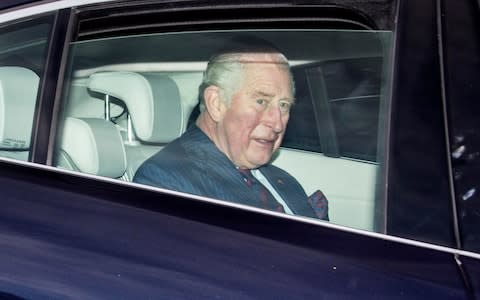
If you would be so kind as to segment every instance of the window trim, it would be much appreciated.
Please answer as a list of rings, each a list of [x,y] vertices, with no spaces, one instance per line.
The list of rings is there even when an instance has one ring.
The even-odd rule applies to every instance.
[[[257,29],[280,28],[305,28],[379,30],[373,21],[362,12],[342,6],[332,5],[297,5],[289,3],[274,4],[270,3],[225,4],[208,1],[200,1],[196,4],[189,3],[185,4],[179,3],[174,7],[152,1],[132,1],[119,4],[106,3],[78,8],[78,34],[75,41],[82,41],[121,35],[123,36],[167,32],[190,31],[193,26],[195,31],[231,29],[246,29],[253,28]],[[141,19],[137,16],[141,14]]]
[[[53,130],[56,126],[55,122],[57,115],[54,111],[54,107],[58,97],[65,72],[66,61],[68,53],[68,43],[67,32],[71,32],[72,17],[71,8],[55,12],[55,18],[50,36],[48,40],[48,48],[44,71],[41,78],[34,118],[32,134],[31,150],[29,160],[35,163],[46,164],[50,164],[48,158],[51,141],[53,137]]]

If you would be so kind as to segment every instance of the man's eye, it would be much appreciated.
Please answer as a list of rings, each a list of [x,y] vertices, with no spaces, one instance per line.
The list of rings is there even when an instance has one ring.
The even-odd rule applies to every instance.
[[[279,105],[281,110],[287,112],[285,111],[289,111],[291,107],[292,104],[290,102],[286,102],[287,101],[283,102],[279,102],[281,103]]]
[[[266,100],[262,99],[258,99],[257,98],[256,103],[263,106],[264,105],[267,103]]]

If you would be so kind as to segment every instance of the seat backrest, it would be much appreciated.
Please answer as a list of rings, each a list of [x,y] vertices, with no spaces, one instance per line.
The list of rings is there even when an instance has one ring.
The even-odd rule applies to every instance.
[[[23,160],[28,160],[35,105],[37,96],[39,81],[39,76],[31,70],[21,67],[0,67],[0,156]]]
[[[124,102],[130,115],[134,131],[139,143],[124,143],[127,155],[127,169],[124,180],[131,181],[138,167],[147,159],[162,148],[162,146],[178,137],[185,131],[188,119],[183,110],[178,88],[174,80],[167,76],[158,74],[151,74],[128,72],[105,72],[90,75],[88,88],[92,91],[117,98]]]
[[[125,103],[132,120],[133,125],[137,138],[144,142],[155,143],[168,143],[180,135],[184,130],[186,121],[183,114],[178,88],[176,84],[170,77],[164,75],[133,73],[135,72],[106,72],[91,74],[88,86],[89,90],[99,93],[116,97]]]
[[[62,133],[60,139],[56,165],[61,168],[78,171],[85,173],[113,178],[120,178],[126,172],[126,157],[121,136],[118,130],[114,124],[103,119],[93,118],[79,118],[67,117],[64,122]]]

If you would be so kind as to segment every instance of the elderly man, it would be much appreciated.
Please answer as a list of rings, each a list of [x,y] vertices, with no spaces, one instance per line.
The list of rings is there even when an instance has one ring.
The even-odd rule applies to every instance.
[[[164,188],[262,208],[270,210],[311,217],[328,218],[325,211],[323,195],[317,193],[310,201],[299,183],[284,170],[269,164],[273,154],[280,146],[289,118],[290,109],[294,103],[294,86],[287,59],[282,54],[270,47],[254,47],[248,46],[241,50],[225,51],[215,56],[210,60],[200,88],[200,114],[194,126],[144,163],[137,172],[134,178],[136,182]]]

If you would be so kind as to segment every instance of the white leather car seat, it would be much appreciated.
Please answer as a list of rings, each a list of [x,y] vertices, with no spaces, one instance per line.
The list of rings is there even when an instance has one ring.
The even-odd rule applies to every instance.
[[[28,160],[35,107],[39,83],[39,76],[35,73],[27,68],[12,66],[0,67],[0,156],[26,161]]]
[[[117,98],[124,102],[127,108],[128,118],[136,138],[134,141],[129,137],[125,139],[124,143],[127,156],[127,170],[123,178],[127,181],[131,181],[138,167],[147,159],[161,149],[165,145],[181,135],[185,131],[188,119],[183,109],[178,88],[174,80],[167,76],[158,74],[127,72],[104,72],[90,75],[88,88],[92,91]]]
[[[78,171],[85,173],[112,178],[120,178],[126,172],[126,157],[121,136],[116,126],[112,123],[103,119],[95,118],[81,118],[67,117],[64,122],[62,133],[59,143],[56,165],[61,168]]]

